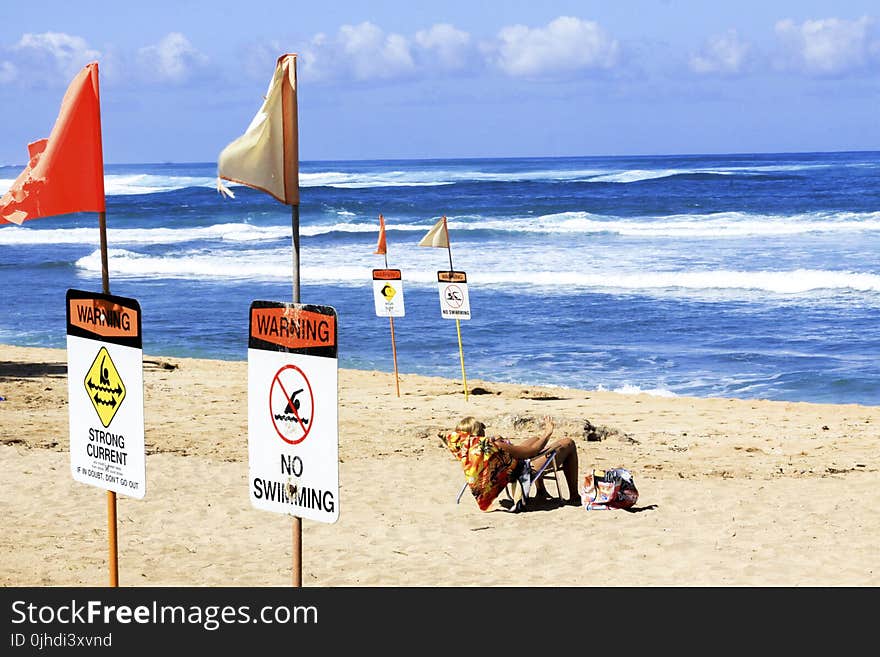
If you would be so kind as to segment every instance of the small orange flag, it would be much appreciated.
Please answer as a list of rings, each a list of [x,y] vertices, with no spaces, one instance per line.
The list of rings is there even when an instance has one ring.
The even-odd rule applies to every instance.
[[[374,251],[374,254],[387,254],[386,241],[386,237],[384,219],[383,215],[379,214],[379,219],[380,225],[379,234],[376,251]]]
[[[105,203],[98,75],[98,63],[94,62],[87,65],[72,81],[63,98],[59,115],[48,139],[42,139],[28,145],[29,163],[0,201],[0,223],[22,223],[27,220],[75,212],[90,211],[105,212]]]

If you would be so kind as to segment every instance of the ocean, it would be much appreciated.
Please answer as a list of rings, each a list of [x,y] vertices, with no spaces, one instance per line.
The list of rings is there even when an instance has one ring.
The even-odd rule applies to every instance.
[[[402,270],[406,316],[394,319],[399,371],[462,379],[455,322],[441,317],[437,273],[450,267],[447,249],[419,247],[418,242],[442,215],[448,218],[453,268],[466,272],[472,317],[460,322],[466,378],[659,395],[877,404],[880,398],[880,156],[879,152],[301,162],[300,273],[302,303],[334,306],[339,316],[339,367],[393,371],[389,319],[375,316],[371,269],[385,267],[385,257],[375,254],[380,213],[387,223],[387,266]],[[137,299],[142,307],[144,355],[247,360],[248,309],[253,300],[292,301],[293,266],[290,209],[262,192],[234,185],[235,199],[223,198],[216,189],[216,163],[105,165],[110,285],[113,294]],[[102,291],[97,214],[79,213],[0,226],[0,343],[65,348],[65,296],[67,289]],[[0,194],[6,191],[23,167],[0,167]]]

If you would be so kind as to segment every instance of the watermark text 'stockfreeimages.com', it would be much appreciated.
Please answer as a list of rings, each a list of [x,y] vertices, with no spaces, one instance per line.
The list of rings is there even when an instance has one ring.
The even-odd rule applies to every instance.
[[[37,604],[23,600],[14,600],[11,605],[11,624],[30,630],[12,632],[8,643],[13,648],[28,646],[40,649],[47,647],[108,647],[112,645],[112,627],[127,626],[134,624],[197,626],[209,631],[214,631],[226,625],[260,624],[269,625],[300,624],[318,624],[318,609],[313,605],[269,605],[253,608],[249,605],[223,605],[161,604],[157,601],[135,605],[106,603],[100,600],[79,601],[72,598],[69,603]],[[57,625],[83,626],[73,631],[57,631]],[[52,626],[53,632],[33,631],[41,625]]]

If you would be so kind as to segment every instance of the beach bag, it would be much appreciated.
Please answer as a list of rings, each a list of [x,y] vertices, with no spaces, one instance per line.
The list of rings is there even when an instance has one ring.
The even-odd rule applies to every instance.
[[[632,507],[638,499],[638,493],[631,472],[622,468],[617,468],[608,470],[593,470],[585,478],[581,493],[582,506],[587,510],[625,509]]]

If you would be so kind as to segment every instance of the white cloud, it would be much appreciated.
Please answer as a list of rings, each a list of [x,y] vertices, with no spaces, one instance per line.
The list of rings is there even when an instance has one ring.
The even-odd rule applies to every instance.
[[[544,27],[532,28],[518,25],[503,28],[499,33],[497,43],[482,46],[482,56],[470,34],[448,23],[439,23],[418,31],[410,37],[386,32],[371,22],[342,26],[335,35],[317,34],[301,50],[301,70],[304,78],[319,79],[349,78],[357,80],[394,79],[437,71],[463,70],[481,67],[487,62],[493,63],[510,75],[520,76],[610,68],[616,64],[619,47],[596,23],[569,17],[559,17]]]
[[[822,75],[839,75],[867,68],[880,52],[880,43],[873,33],[873,20],[866,16],[856,20],[832,18],[805,21],[799,24],[789,19],[776,22],[775,31],[785,51],[784,67],[800,69],[808,73]]]
[[[334,36],[319,32],[303,47],[298,49],[303,78],[317,80],[344,79],[365,80],[389,80],[409,77],[434,71],[460,70],[475,63],[475,49],[470,35],[450,24],[440,23],[418,31],[412,36],[384,32],[380,27],[370,22],[364,22],[357,25],[343,25]]]
[[[263,42],[255,42],[247,45],[242,51],[241,61],[246,75],[256,79],[270,79],[278,57],[287,52],[277,40],[271,40]]]
[[[89,47],[85,39],[77,36],[56,32],[48,32],[38,34],[24,33],[19,41],[11,49],[12,54],[23,63],[27,63],[27,82],[32,83],[67,84],[86,64],[100,59],[102,53]],[[9,69],[4,68],[8,74]],[[20,67],[23,71],[26,67]]]
[[[138,52],[138,62],[142,72],[147,79],[162,82],[180,83],[187,81],[196,72],[207,64],[208,58],[196,49],[183,34],[172,31],[156,44],[141,48]]]
[[[6,84],[15,80],[17,76],[17,69],[14,64],[7,61],[0,62],[0,84]]]
[[[415,37],[415,44],[420,48],[425,59],[430,63],[436,64],[439,68],[447,70],[454,70],[463,68],[473,61],[470,57],[472,53],[471,38],[469,34],[456,28],[450,24],[443,23],[433,25],[429,29],[416,32]]]
[[[730,30],[726,33],[709,38],[700,53],[691,57],[690,62],[691,71],[701,74],[737,74],[742,72],[748,60],[751,45],[747,42],[740,39],[736,30]]]
[[[386,35],[382,29],[370,22],[364,22],[357,25],[342,25],[334,39],[327,39],[326,35],[318,34],[312,42],[312,49],[320,50],[322,59],[332,64],[331,74],[362,80],[394,78],[412,72],[415,67],[408,40],[401,35],[393,33]]]
[[[364,22],[357,25],[343,25],[333,38],[323,33],[316,34],[302,50],[302,69],[304,78],[319,79],[346,78],[358,80],[389,79],[411,74],[415,69],[415,63],[412,55],[410,42],[403,36],[392,33],[386,35],[382,29],[370,22]]]
[[[332,56],[332,51],[326,50],[328,39],[324,33],[318,33],[303,47],[295,49],[299,56],[298,72],[305,80],[321,80],[333,77]]]
[[[535,28],[519,25],[503,27],[498,34],[497,52],[493,59],[496,65],[511,76],[534,76],[545,73],[563,73],[594,69],[610,69],[618,62],[619,43],[608,36],[597,23],[572,17],[561,16],[543,27]]]

